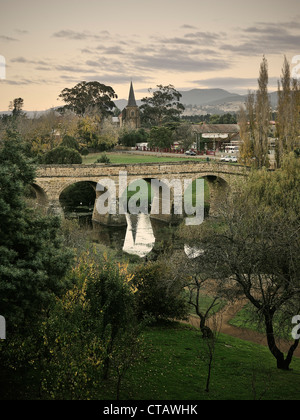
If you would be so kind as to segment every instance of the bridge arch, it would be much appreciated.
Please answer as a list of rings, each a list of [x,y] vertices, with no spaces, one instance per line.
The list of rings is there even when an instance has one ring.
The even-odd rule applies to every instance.
[[[45,190],[39,185],[36,183],[34,183],[29,186],[31,195],[31,197],[35,199],[36,203],[37,206],[43,208],[47,208],[49,200]]]
[[[60,189],[58,198],[60,205],[63,210],[65,215],[73,211],[80,210],[80,208],[85,209],[86,213],[91,208],[93,209],[95,204],[96,196],[96,187],[97,183],[93,181],[74,181],[66,184]]]

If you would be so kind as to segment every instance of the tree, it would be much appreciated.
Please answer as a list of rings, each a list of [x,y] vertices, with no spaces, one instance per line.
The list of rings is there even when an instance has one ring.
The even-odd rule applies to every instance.
[[[74,149],[78,151],[79,151],[79,145],[76,139],[73,137],[69,135],[65,135],[62,140],[61,145],[62,146],[66,147],[70,149]]]
[[[24,104],[24,100],[21,98],[17,98],[10,102],[9,108],[12,112],[12,116],[15,117],[17,117],[23,115],[23,111],[22,111]]]
[[[64,146],[60,146],[53,149],[46,153],[43,157],[43,163],[46,164],[81,164],[82,162],[82,158],[80,154],[77,150],[68,148]]]
[[[239,116],[240,134],[242,141],[240,152],[240,156],[243,163],[247,165],[252,166],[254,162],[254,153],[255,131],[255,96],[253,92],[249,91],[246,102],[246,110],[241,106]]]
[[[24,153],[24,148],[17,134],[10,132],[0,147],[0,274],[0,313],[7,319],[7,341],[1,343],[0,374],[7,372],[11,380],[21,377],[22,373],[26,372],[31,360],[37,360],[40,346],[38,330],[40,325],[46,318],[49,307],[55,298],[63,294],[68,286],[63,277],[71,265],[72,253],[63,247],[62,239],[59,233],[60,225],[59,219],[41,214],[27,206],[25,199],[25,190],[26,186],[33,183],[35,178],[35,169]]]
[[[184,150],[188,150],[194,142],[195,138],[192,132],[192,125],[187,123],[182,123],[184,124],[178,124],[175,128],[175,129],[173,133],[173,140],[178,141],[182,146]]]
[[[98,112],[103,116],[112,115],[115,105],[113,101],[117,96],[113,88],[100,83],[96,81],[88,82],[83,81],[79,83],[72,88],[64,88],[59,96],[66,104],[64,107],[60,108],[61,111],[70,110],[81,116],[85,115],[87,112],[96,110]]]
[[[269,160],[268,156],[269,150],[269,144],[268,142],[271,113],[270,102],[268,94],[268,64],[266,59],[264,56],[260,68],[260,72],[258,82],[258,89],[256,93],[249,92],[246,104],[246,110],[242,107],[240,110],[239,115],[241,131],[241,137],[243,141],[241,148],[241,159],[245,164],[249,165],[253,163],[258,168],[269,167]]]
[[[184,294],[184,284],[182,279],[172,275],[171,267],[162,259],[154,262],[148,262],[145,264],[138,266],[134,272],[133,283],[137,290],[136,293],[138,315],[141,317],[148,315],[156,319],[166,319],[170,318],[185,319],[187,314],[187,303]]]
[[[149,138],[148,134],[144,129],[141,129],[137,130],[125,131],[121,136],[119,140],[119,143],[127,147],[135,147],[137,143],[141,143],[148,142],[148,138]]]
[[[154,91],[151,97],[146,97],[142,99],[143,104],[140,108],[141,112],[141,120],[143,124],[147,126],[151,126],[155,125],[160,126],[164,123],[168,121],[172,121],[177,120],[184,110],[184,106],[180,103],[180,99],[182,96],[174,87],[174,86],[170,84],[166,86],[161,85],[157,85],[158,90]],[[149,93],[151,93],[153,89],[149,89]]]
[[[299,81],[291,79],[291,72],[289,64],[286,57],[284,57],[281,80],[278,83],[278,103],[276,125],[277,132],[276,157],[277,166],[280,167],[285,154],[299,148],[300,122],[299,114],[300,110],[300,96]]]
[[[149,146],[151,147],[166,148],[170,148],[173,143],[172,131],[169,128],[165,127],[152,127],[150,132],[149,141]]]
[[[299,276],[300,264],[299,255],[300,235],[300,226],[299,222],[300,206],[299,192],[300,184],[300,161],[292,154],[284,160],[282,169],[274,172],[269,172],[265,170],[255,171],[236,191],[233,197],[223,204],[223,215],[219,218],[220,224],[218,229],[205,222],[200,229],[198,246],[205,250],[203,258],[203,264],[216,270],[221,283],[225,277],[230,279],[236,287],[236,293],[248,299],[253,306],[263,322],[269,349],[276,360],[278,369],[288,370],[294,353],[299,343],[297,339],[289,346],[286,357],[279,347],[276,335],[276,325],[280,325],[281,333],[285,324],[290,330],[292,317],[299,312],[300,284]]]
[[[268,152],[269,150],[268,138],[270,122],[270,103],[268,93],[268,66],[267,61],[264,56],[260,68],[260,73],[258,81],[258,89],[256,95],[256,106],[255,110],[256,114],[256,121],[254,135],[254,153],[256,160],[256,164],[258,168],[267,167],[269,166]]]

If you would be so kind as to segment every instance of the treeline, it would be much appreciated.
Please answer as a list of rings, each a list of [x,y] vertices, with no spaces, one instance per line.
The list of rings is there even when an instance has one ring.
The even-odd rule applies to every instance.
[[[270,131],[270,121],[272,117],[271,107],[268,92],[268,62],[264,56],[260,68],[258,83],[258,88],[256,92],[249,92],[245,107],[241,108],[239,114],[240,135],[243,140],[240,151],[240,157],[243,163],[247,165],[253,165],[258,168],[269,167],[269,160],[270,142],[274,137],[274,149],[276,164],[277,168],[281,166],[285,156],[294,151],[299,154],[300,150],[300,81],[292,78],[290,66],[285,56],[282,73],[278,86],[278,104],[276,113],[275,128],[276,126],[275,134]]]
[[[220,115],[216,114],[196,115],[182,115],[181,118],[184,121],[189,122],[195,124],[201,123],[214,124],[237,124],[237,115],[234,113],[227,113]]]

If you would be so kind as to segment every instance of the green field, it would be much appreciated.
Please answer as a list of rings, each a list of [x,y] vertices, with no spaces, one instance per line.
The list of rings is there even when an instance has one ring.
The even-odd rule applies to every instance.
[[[109,158],[112,164],[123,164],[146,163],[152,163],[173,162],[177,162],[182,161],[187,159],[191,160],[195,160],[195,159],[199,160],[198,158],[186,157],[162,157],[154,155],[137,155],[126,153],[113,153],[115,152],[109,153],[107,152],[106,154]],[[83,157],[83,164],[94,164],[97,160],[97,159],[101,157],[103,153],[94,153]]]
[[[268,349],[263,346],[240,340],[221,334],[218,338],[214,357],[210,389],[209,393],[205,392],[208,364],[207,347],[198,330],[182,324],[170,324],[148,328],[143,335],[143,346],[138,360],[126,374],[121,391],[120,398],[124,400],[248,400],[260,399],[271,400],[299,400],[300,392],[300,359],[294,358],[291,367],[292,371],[281,371],[277,369],[275,360]],[[104,391],[103,399],[115,399],[115,389],[112,379]]]

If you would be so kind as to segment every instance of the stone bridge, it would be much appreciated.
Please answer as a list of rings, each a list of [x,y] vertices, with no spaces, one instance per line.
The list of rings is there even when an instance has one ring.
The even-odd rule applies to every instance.
[[[36,193],[37,199],[39,204],[48,208],[53,212],[63,214],[60,202],[60,197],[63,191],[68,187],[74,184],[82,182],[86,182],[92,185],[96,191],[97,182],[101,179],[109,178],[115,182],[118,198],[119,180],[119,176],[120,172],[126,172],[128,185],[134,180],[143,179],[149,182],[153,179],[171,181],[175,179],[183,180],[188,179],[195,180],[199,178],[205,178],[209,186],[210,203],[210,216],[216,216],[218,212],[219,204],[223,196],[234,189],[234,186],[238,179],[247,176],[249,169],[242,166],[211,162],[205,162],[189,161],[187,162],[151,164],[122,164],[66,165],[42,165],[38,167],[35,183],[32,185]],[[124,215],[101,215],[96,211],[96,201],[93,216],[93,220],[108,225],[115,225],[126,224]],[[172,210],[170,214],[159,214],[151,217],[168,222],[172,221]],[[96,192],[97,197],[102,193]],[[173,195],[171,198],[171,206],[172,204]]]

